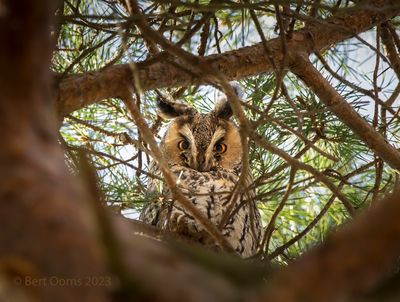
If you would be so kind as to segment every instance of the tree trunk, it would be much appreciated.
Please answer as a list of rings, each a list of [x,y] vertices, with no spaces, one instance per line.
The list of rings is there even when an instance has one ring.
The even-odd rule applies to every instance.
[[[54,108],[51,96],[49,66],[51,51],[51,42],[49,31],[51,9],[55,1],[48,0],[32,1],[25,0],[17,1],[9,0],[1,4],[0,31],[0,131],[2,135],[0,153],[0,220],[2,224],[0,235],[0,277],[10,291],[0,291],[0,301],[103,301],[103,291],[99,288],[83,286],[65,286],[66,280],[75,283],[90,276],[103,274],[102,255],[97,243],[93,220],[83,199],[68,179],[64,164],[63,153],[57,141]]]

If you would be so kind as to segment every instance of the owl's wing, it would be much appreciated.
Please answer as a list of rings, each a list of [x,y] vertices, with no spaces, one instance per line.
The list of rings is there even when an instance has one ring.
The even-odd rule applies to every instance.
[[[251,174],[249,174],[246,180],[246,188],[244,194],[244,199],[247,200],[247,206],[249,213],[250,231],[252,239],[253,250],[258,250],[261,243],[262,231],[262,225],[260,212],[257,206],[257,203],[255,199],[256,193],[255,189],[250,187],[254,186],[253,185],[253,179]]]
[[[261,228],[260,216],[254,199],[255,193],[253,188],[240,193],[233,199],[230,198],[239,177],[230,171],[219,170],[206,173],[202,173],[183,167],[172,167],[170,171],[178,177],[177,183],[182,192],[204,216],[210,220],[214,225],[219,226],[223,217],[227,211],[228,203],[232,203],[234,207],[230,218],[221,230],[222,234],[228,241],[236,252],[243,257],[250,257],[257,252],[260,240]],[[149,183],[149,189],[157,196],[146,205],[140,217],[142,221],[160,228],[165,229],[202,243],[211,247],[215,245],[214,241],[198,222],[178,203],[172,201],[168,187],[163,185],[162,181],[158,179],[152,179]],[[161,175],[156,164],[151,167],[151,174]],[[251,174],[245,184],[251,184]]]
[[[253,182],[251,174],[248,174],[245,180],[245,184],[241,191],[236,191],[237,187],[231,191],[232,193],[229,198],[229,204],[227,202],[224,216],[228,214],[229,220],[224,220],[225,224],[222,229],[223,234],[231,244],[232,248],[241,256],[246,258],[255,255],[258,250],[261,237],[261,217],[255,201],[256,192],[251,186]],[[231,173],[236,176],[229,182],[237,184],[239,176],[235,173]]]
[[[260,212],[257,206],[257,203],[255,199],[256,195],[256,192],[253,186],[254,185],[253,178],[250,171],[246,178],[245,184],[246,187],[244,191],[244,198],[247,202],[247,207],[248,209],[250,226],[249,231],[251,234],[252,240],[253,250],[258,250],[261,243],[262,231],[262,225]]]

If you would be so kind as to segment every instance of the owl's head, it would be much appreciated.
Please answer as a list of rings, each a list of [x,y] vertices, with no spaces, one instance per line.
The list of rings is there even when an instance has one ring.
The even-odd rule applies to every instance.
[[[163,139],[161,146],[164,155],[170,166],[177,165],[187,167],[202,172],[217,170],[221,168],[236,172],[240,170],[242,155],[242,149],[240,137],[238,130],[234,123],[230,119],[232,116],[232,110],[226,97],[222,97],[216,104],[213,110],[206,114],[200,113],[195,109],[187,104],[166,102],[162,100],[158,100],[158,108],[161,116],[168,119],[173,119]]]

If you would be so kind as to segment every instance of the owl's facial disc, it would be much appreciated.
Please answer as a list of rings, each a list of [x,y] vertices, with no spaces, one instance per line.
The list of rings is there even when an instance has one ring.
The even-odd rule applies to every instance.
[[[234,123],[229,120],[232,113],[228,102],[222,102],[217,104],[213,111],[207,114],[201,114],[196,111],[184,110],[180,107],[168,106],[168,108],[160,107],[164,114],[168,113],[173,120],[166,134],[162,143],[163,152],[170,166],[184,166],[202,172],[206,172],[214,170],[223,169],[236,171],[240,170],[242,155],[242,150],[239,132]]]
[[[223,132],[219,131],[214,132],[216,126],[211,123],[208,115],[200,115],[194,116],[187,120],[183,118],[180,122],[177,130],[180,136],[177,146],[177,151],[180,155],[180,159],[183,165],[198,171],[203,172],[209,171],[214,166],[213,157],[209,154],[214,150],[213,145],[210,149],[210,144],[214,144],[215,140],[213,140],[216,132],[223,137]]]
[[[226,162],[226,156],[238,155],[235,145],[230,153],[230,142],[237,144],[236,140],[232,140],[232,132],[237,131],[235,127],[230,122],[213,117],[209,115],[199,115],[179,125],[176,130],[179,135],[176,141],[177,152],[182,165],[191,168],[200,172],[207,172],[211,170],[216,170],[221,167],[226,168],[231,168],[230,163],[233,167],[240,159],[233,160]],[[225,136],[230,137],[229,141],[225,139]]]

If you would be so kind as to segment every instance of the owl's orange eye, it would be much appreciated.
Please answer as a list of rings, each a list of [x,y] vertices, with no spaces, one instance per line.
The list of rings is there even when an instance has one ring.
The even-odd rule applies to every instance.
[[[221,154],[226,152],[227,151],[227,147],[226,144],[221,143],[217,143],[216,145],[215,143],[214,150],[215,151]]]
[[[190,143],[186,140],[182,140],[178,142],[178,149],[182,151],[185,150],[186,150],[190,147]]]

